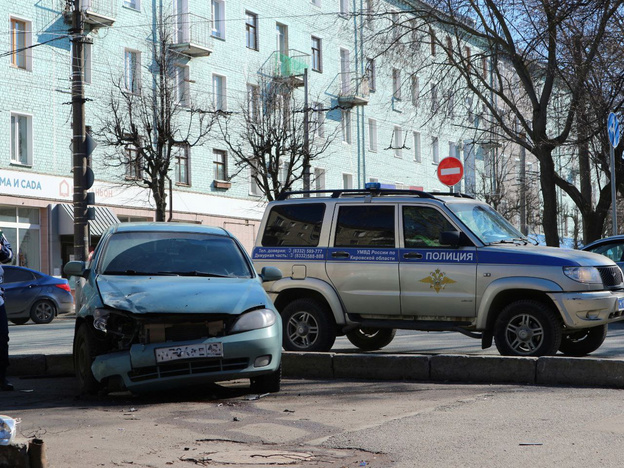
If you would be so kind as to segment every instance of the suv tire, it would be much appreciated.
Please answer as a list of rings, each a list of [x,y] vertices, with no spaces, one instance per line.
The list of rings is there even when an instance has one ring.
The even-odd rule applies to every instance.
[[[562,338],[562,328],[560,322],[549,307],[542,302],[531,300],[519,300],[506,306],[497,319],[494,328],[495,345],[502,356],[547,356],[556,354],[560,346]]]
[[[288,351],[329,351],[335,342],[336,336],[336,330],[327,308],[317,301],[307,298],[298,299],[288,304],[281,313],[284,331],[283,338],[283,348]]]
[[[359,328],[351,331],[346,334],[347,339],[354,345],[360,349],[366,351],[373,351],[381,349],[391,343],[396,333],[396,329],[379,329],[366,327],[364,328]]]
[[[595,327],[570,333],[563,336],[559,350],[564,354],[568,356],[579,357],[584,356],[598,349],[604,341],[607,335],[608,326],[606,325],[607,324]]]

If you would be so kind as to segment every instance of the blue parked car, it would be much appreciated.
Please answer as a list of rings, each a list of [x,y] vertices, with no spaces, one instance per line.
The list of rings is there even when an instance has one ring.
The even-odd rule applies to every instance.
[[[624,235],[616,235],[597,240],[583,247],[582,250],[604,255],[617,263],[620,268],[624,269]]]
[[[8,320],[17,325],[23,325],[31,319],[34,323],[43,324],[49,323],[60,313],[68,313],[72,311],[73,305],[73,298],[70,287],[66,279],[54,277],[25,267],[4,265],[4,281],[2,286],[5,291],[5,301]]]
[[[85,280],[77,293],[77,316],[73,348],[74,363],[81,391],[87,393],[123,388],[136,392],[157,390],[243,378],[250,378],[253,392],[262,393],[280,391],[282,324],[277,312],[262,286],[262,281],[273,281],[281,278],[281,271],[275,267],[266,268],[258,275],[241,244],[225,229],[197,225],[170,223],[122,223],[111,227],[102,237],[89,262],[68,262],[63,270],[69,275],[82,276]]]

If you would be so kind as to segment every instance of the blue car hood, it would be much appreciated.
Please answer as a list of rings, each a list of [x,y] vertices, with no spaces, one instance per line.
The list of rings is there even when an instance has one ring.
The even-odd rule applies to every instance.
[[[262,306],[269,306],[269,300],[258,279],[240,278],[218,278],[163,276],[98,276],[96,280],[103,304],[110,307],[139,314],[146,313],[185,313],[198,314],[223,313],[237,315],[253,307]]]

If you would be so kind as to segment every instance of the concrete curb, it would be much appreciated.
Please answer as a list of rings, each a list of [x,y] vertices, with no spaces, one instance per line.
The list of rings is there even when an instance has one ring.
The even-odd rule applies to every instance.
[[[427,382],[478,383],[549,385],[584,387],[624,388],[624,361],[586,358],[549,357],[531,358],[490,356],[441,355],[338,354],[334,353],[307,353],[285,352],[283,356],[283,376],[287,378],[390,380]],[[71,354],[57,355],[18,355],[10,357],[9,376],[54,376],[75,374]]]

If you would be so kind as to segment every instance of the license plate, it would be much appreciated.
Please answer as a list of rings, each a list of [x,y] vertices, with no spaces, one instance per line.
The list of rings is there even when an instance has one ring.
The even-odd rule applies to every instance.
[[[618,310],[624,310],[624,298],[619,298],[618,301]]]
[[[210,343],[208,344],[201,344],[187,345],[164,348],[159,348],[155,349],[157,363],[177,360],[203,358],[214,357],[223,357],[223,350],[222,343]]]

